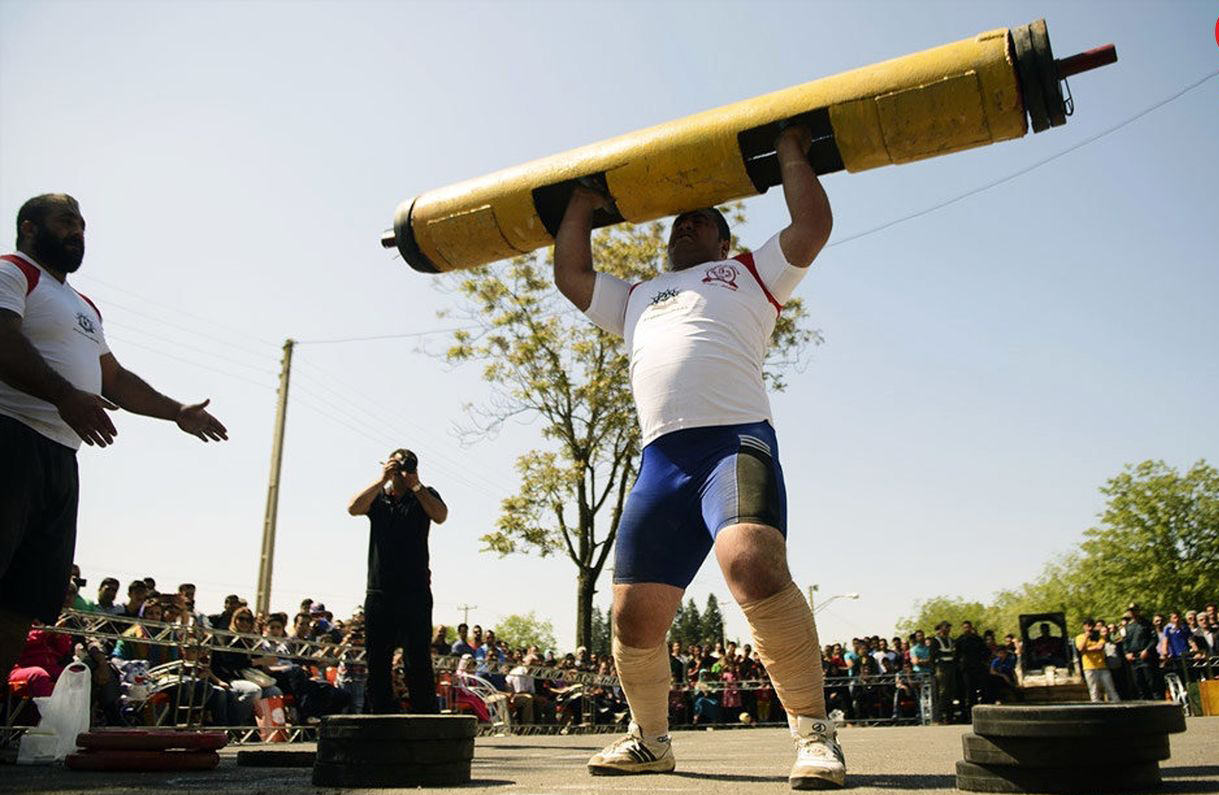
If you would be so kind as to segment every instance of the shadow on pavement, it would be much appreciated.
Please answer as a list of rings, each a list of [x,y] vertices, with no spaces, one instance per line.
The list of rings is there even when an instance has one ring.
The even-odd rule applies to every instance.
[[[848,769],[847,780],[847,788],[861,788],[919,790],[933,790],[954,789],[956,784],[955,775],[935,774],[853,774]]]
[[[1163,778],[1193,777],[1214,776],[1219,776],[1219,765],[1204,765],[1200,766],[1161,767],[1161,774]]]
[[[664,775],[682,778],[688,778],[713,781],[759,783],[787,782],[787,775],[778,776],[772,775],[768,776],[741,774],[719,773],[702,773],[678,770]]]

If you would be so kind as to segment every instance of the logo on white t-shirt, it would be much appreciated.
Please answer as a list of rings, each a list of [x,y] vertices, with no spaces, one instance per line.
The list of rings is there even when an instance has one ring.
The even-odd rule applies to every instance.
[[[93,336],[95,332],[95,326],[92,320],[87,315],[82,312],[77,312],[76,317],[77,323],[80,329],[88,335]]]
[[[719,284],[735,291],[738,289],[736,282],[739,272],[735,265],[725,262],[708,268],[702,280],[703,284]]]
[[[678,289],[669,288],[660,291],[653,296],[650,303],[651,306],[655,306],[675,298],[681,293]]]

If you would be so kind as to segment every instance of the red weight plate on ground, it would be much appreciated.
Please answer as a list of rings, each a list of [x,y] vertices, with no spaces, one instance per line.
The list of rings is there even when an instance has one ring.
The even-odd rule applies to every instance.
[[[103,730],[81,733],[77,738],[78,747],[90,750],[138,751],[153,751],[174,749],[193,750],[214,750],[224,747],[227,743],[227,736],[222,732],[201,732],[134,729],[130,730]]]
[[[69,754],[65,761],[66,767],[77,770],[104,771],[174,771],[207,770],[215,768],[219,763],[219,755],[213,751],[121,751],[103,750]]]

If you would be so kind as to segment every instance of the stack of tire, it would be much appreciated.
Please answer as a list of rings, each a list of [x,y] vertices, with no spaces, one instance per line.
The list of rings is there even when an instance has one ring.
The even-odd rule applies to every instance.
[[[1127,702],[1038,705],[982,705],[972,708],[973,733],[963,735],[964,759],[956,764],[957,789],[979,792],[1077,793],[1147,791],[1161,785],[1159,762],[1170,758],[1169,734],[1185,731],[1185,716],[1179,705],[1166,702]]]
[[[211,770],[219,764],[219,755],[215,752],[227,744],[225,732],[207,732],[135,729],[109,729],[80,733],[77,738],[78,751],[67,756],[64,762],[68,768],[79,770],[104,771],[186,771]]]
[[[477,722],[473,716],[449,715],[344,715],[325,718],[320,725],[316,760],[313,767],[312,782],[316,786],[339,787],[387,787],[450,786],[470,782]]]

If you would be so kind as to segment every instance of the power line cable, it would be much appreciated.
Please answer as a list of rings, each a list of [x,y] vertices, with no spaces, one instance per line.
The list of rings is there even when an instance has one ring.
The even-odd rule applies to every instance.
[[[150,314],[111,300],[105,300],[108,312],[113,307],[136,315],[183,332],[211,340],[251,355],[266,359],[273,359],[278,358],[268,350],[259,351],[233,343],[208,333],[162,319]]]
[[[378,420],[376,426],[347,413],[339,406],[315,393],[305,392],[309,400],[320,401],[338,413],[338,417],[313,405],[309,406],[312,410],[337,422],[367,438],[383,446],[390,444],[386,440],[385,427],[398,434],[403,433],[384,420]],[[469,463],[452,460],[432,449],[428,456],[428,461],[435,465],[436,469],[449,475],[477,491],[492,494],[504,491],[503,486],[469,470]],[[471,474],[482,482],[471,480]]]
[[[296,340],[297,345],[317,345],[386,340],[421,337],[440,334],[452,333],[460,331],[471,331],[480,330],[482,326],[468,326],[410,332],[396,333],[377,335],[343,338],[303,340]]]
[[[247,330],[243,330],[190,311],[175,307],[158,300],[149,298],[126,288],[111,283],[91,275],[82,275],[77,278],[86,284],[93,283],[134,297],[149,305],[161,307],[176,314],[190,316],[209,324],[214,327],[223,328],[244,339],[249,339],[269,345],[279,345],[280,343],[254,336]]]
[[[345,394],[320,378],[307,373],[301,373],[304,378],[329,392],[344,403],[345,407],[359,412],[372,420],[376,428],[389,428],[404,437],[414,436],[426,439],[433,446],[430,455],[449,463],[459,472],[470,473],[470,462],[451,457],[442,451],[451,446],[446,442],[437,440],[426,427],[408,420],[404,420],[410,427],[409,433],[394,420],[386,420],[385,416],[396,416],[392,410],[353,393]],[[504,483],[483,473],[473,473],[488,485],[493,485],[496,490],[511,493]],[[316,364],[300,360],[302,364],[326,375],[330,381],[339,382],[340,380]],[[370,405],[375,411],[368,409]]]
[[[162,335],[158,335],[137,326],[133,326],[123,322],[112,319],[106,321],[106,327],[117,327],[124,330],[151,337],[159,341],[170,342],[176,347],[219,358],[231,365],[245,368],[263,374],[273,374],[263,366],[255,365],[229,358],[224,354],[220,354],[213,351],[174,339],[169,339]]]
[[[1219,75],[1219,69],[1194,82],[1170,96],[1151,105],[1122,121],[1067,148],[1015,172],[946,200],[864,231],[854,234],[827,244],[824,248],[830,248],[860,239],[914,219],[927,215],[1016,179],[1044,166],[1066,155],[1105,137],[1121,129],[1181,97]]]
[[[179,362],[216,373],[263,388],[275,391],[276,387],[238,374],[188,359],[133,340],[122,338],[112,334],[107,336],[126,345],[131,345]]]

